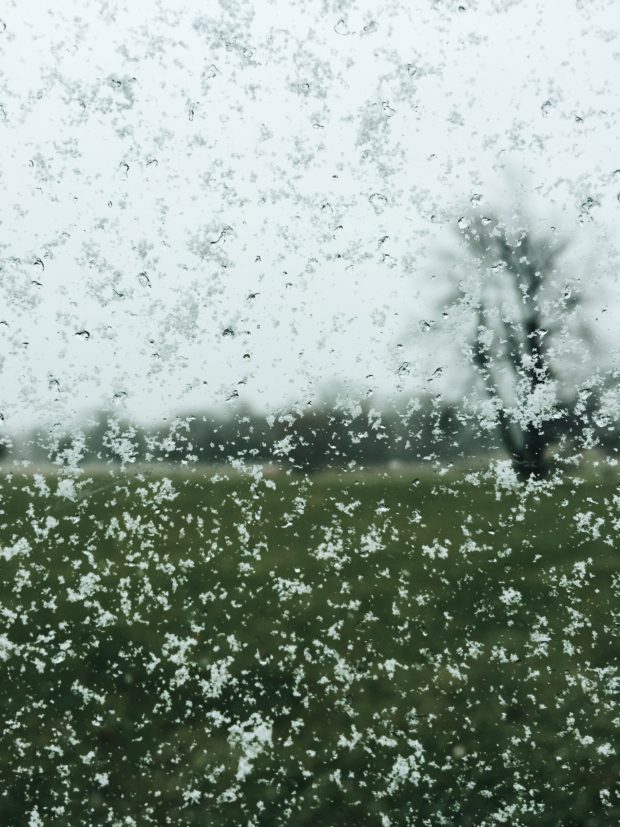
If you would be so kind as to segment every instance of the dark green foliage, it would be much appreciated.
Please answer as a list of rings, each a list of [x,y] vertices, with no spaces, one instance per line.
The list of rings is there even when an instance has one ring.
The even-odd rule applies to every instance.
[[[142,426],[118,419],[109,412],[101,412],[70,433],[57,426],[32,433],[24,450],[37,463],[52,462],[62,467],[75,463],[168,463],[226,465],[238,460],[248,463],[272,463],[294,471],[314,472],[328,469],[361,468],[400,463],[432,461],[459,464],[509,451],[503,438],[501,423],[493,430],[482,429],[476,413],[440,397],[426,396],[404,403],[387,405],[379,410],[364,402],[347,408],[325,403],[268,417],[246,408],[238,408],[233,415],[198,413],[177,417],[159,426]],[[582,448],[599,446],[609,453],[617,452],[620,436],[616,402],[602,404],[606,394],[613,392],[618,378],[612,375],[607,382],[594,380],[567,399],[557,401],[555,416],[541,424],[540,437],[545,443],[545,470],[550,469],[552,450],[579,452]]]
[[[56,431],[32,433],[27,454],[37,462],[51,461],[63,467],[77,450],[82,463],[120,463],[125,450],[125,462],[205,463],[211,465],[229,464],[234,459],[249,463],[273,463],[299,471],[313,472],[328,469],[373,467],[393,462],[416,462],[432,460],[459,462],[503,451],[500,433],[481,431],[475,415],[439,398],[424,398],[408,405],[392,406],[380,411],[364,404],[354,411],[322,405],[269,417],[247,410],[228,417],[211,414],[195,414],[179,417],[160,427],[147,427],[120,421],[105,412],[87,422],[72,435]],[[581,431],[595,419],[597,395],[593,391],[588,400],[589,406],[578,419],[567,406],[565,417],[554,423],[553,441],[559,443],[568,435],[578,445]],[[599,442],[610,445],[618,434],[614,421],[594,430]]]

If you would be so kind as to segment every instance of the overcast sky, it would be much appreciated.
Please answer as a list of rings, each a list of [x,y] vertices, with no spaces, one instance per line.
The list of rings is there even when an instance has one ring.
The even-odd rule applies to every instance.
[[[566,265],[588,285],[597,331],[608,361],[616,358],[618,221],[620,217],[620,40],[617,2],[536,0],[468,2],[385,0],[376,3],[282,2],[160,2],[143,6],[120,2],[4,2],[0,22],[0,177],[3,195],[0,214],[2,412],[8,429],[47,418],[63,421],[82,411],[113,405],[139,419],[154,420],[175,412],[227,404],[232,397],[264,408],[311,400],[332,380],[348,380],[352,392],[394,393],[403,360],[411,365],[407,388],[424,388],[434,367],[453,359],[452,352],[422,334],[419,321],[437,318],[451,268],[438,256],[470,204],[507,207],[518,188],[538,231],[571,236],[575,245]],[[457,342],[463,328],[454,321],[450,337]],[[455,381],[447,365],[444,391]]]

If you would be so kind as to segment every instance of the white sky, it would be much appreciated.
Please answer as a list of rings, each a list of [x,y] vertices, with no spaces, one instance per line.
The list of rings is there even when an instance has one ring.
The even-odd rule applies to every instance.
[[[552,226],[576,239],[571,267],[590,285],[594,303],[610,307],[595,325],[611,360],[617,355],[617,229],[620,213],[620,85],[620,10],[615,2],[544,0],[457,2],[391,0],[374,3],[206,2],[177,3],[33,2],[4,2],[0,26],[0,184],[0,257],[2,409],[9,430],[46,418],[62,421],[81,411],[116,403],[137,419],[157,419],[171,412],[219,406],[237,390],[240,400],[264,407],[314,399],[325,384],[339,378],[358,391],[394,392],[399,364],[411,362],[410,386],[423,387],[433,366],[447,363],[452,353],[419,333],[419,319],[436,318],[448,275],[437,255],[474,194],[491,208],[512,198],[507,171],[518,181],[541,231]]]

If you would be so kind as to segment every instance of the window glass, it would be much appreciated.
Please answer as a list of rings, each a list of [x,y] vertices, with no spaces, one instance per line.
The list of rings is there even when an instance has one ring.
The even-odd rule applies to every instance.
[[[611,0],[308,2],[109,2],[9,3],[0,10],[0,298],[0,707],[1,823],[13,825],[377,825],[565,825],[603,827],[620,819],[618,737],[619,369],[618,233],[620,181],[617,5]]]

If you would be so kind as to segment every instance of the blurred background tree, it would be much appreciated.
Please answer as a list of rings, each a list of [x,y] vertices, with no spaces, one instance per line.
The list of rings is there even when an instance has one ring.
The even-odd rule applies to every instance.
[[[476,262],[476,271],[471,278],[459,282],[457,294],[451,301],[464,305],[475,318],[475,325],[469,345],[468,356],[481,380],[492,407],[499,432],[519,479],[544,478],[549,470],[549,447],[574,426],[574,411],[577,395],[569,382],[561,382],[559,360],[554,359],[553,342],[576,318],[575,312],[584,299],[575,279],[568,279],[559,262],[568,245],[568,240],[558,240],[553,233],[537,235],[526,226],[510,227],[496,215],[463,217],[459,222],[460,236]],[[585,328],[581,325],[577,338],[581,348],[588,348]]]

